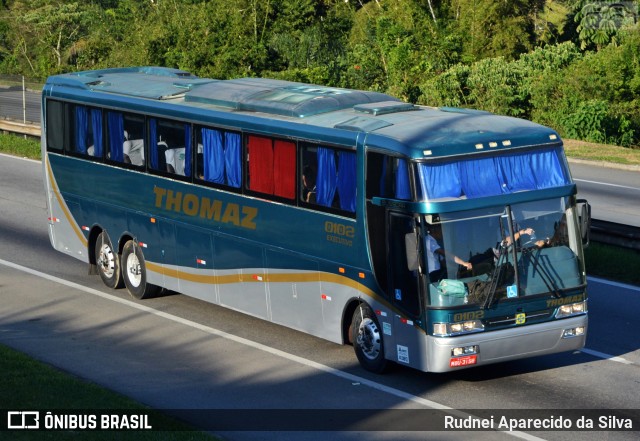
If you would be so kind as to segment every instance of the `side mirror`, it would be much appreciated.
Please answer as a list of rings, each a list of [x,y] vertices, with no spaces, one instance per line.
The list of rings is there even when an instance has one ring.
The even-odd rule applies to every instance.
[[[409,271],[415,271],[419,269],[418,255],[417,238],[416,234],[414,232],[410,232],[405,235],[405,246],[407,266]]]
[[[585,199],[578,199],[576,205],[576,209],[578,217],[578,222],[582,240],[582,242],[585,247],[589,245],[590,239],[591,217],[591,207]]]

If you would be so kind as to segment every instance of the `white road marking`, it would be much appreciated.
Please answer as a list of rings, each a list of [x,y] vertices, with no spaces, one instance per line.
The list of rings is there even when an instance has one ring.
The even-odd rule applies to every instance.
[[[601,185],[628,189],[635,190],[640,190],[640,188],[622,185],[603,182],[587,180],[583,179],[575,179],[574,177],[574,181],[578,182],[582,182]]]
[[[416,396],[406,392],[327,366],[238,336],[189,320],[124,299],[69,281],[1,259],[0,264],[89,294],[167,319],[237,343],[283,358],[346,380],[354,384],[364,385],[374,389],[420,405],[427,408],[444,410],[460,418],[477,417],[431,400]],[[530,441],[544,441],[544,439],[524,432],[516,431],[500,431],[503,433],[518,438]],[[582,352],[599,357],[628,364],[633,364],[627,360],[587,349],[583,349]]]

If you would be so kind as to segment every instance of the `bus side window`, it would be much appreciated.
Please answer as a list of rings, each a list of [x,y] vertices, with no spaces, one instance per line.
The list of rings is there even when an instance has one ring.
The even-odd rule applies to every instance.
[[[62,152],[64,146],[65,122],[65,104],[59,101],[47,100],[46,127],[47,150]]]
[[[408,165],[406,159],[373,153],[369,153],[369,160],[367,182],[367,198],[378,196],[385,198],[411,200],[411,192]]]
[[[150,141],[149,152],[149,165],[150,169],[162,172],[170,173],[175,175],[187,177],[191,177],[191,159],[192,151],[191,128],[190,124],[168,120],[149,118],[149,137]]]
[[[123,146],[123,162],[138,166],[143,166],[145,162],[145,142],[144,119],[141,117],[130,115],[124,115],[123,120],[124,137]]]
[[[71,152],[82,155],[101,158],[103,153],[102,120],[102,111],[99,109],[92,109],[82,105],[75,105],[71,113],[72,129],[72,134]]]
[[[356,193],[356,156],[354,152],[327,147],[310,145],[303,149],[302,156],[302,187],[300,197],[303,202],[355,213]]]
[[[196,177],[207,182],[237,188],[241,188],[242,174],[242,156],[241,135],[237,133],[224,131],[210,128],[200,127],[196,130],[197,136],[196,168],[197,172]]]
[[[124,126],[124,120],[121,112],[108,111],[107,114],[108,141],[107,158],[116,162],[124,162],[123,145],[125,141]]]
[[[264,137],[249,135],[247,143],[248,169],[248,186],[249,190],[282,198],[295,199],[296,163],[296,147],[294,142],[282,140],[275,140]]]

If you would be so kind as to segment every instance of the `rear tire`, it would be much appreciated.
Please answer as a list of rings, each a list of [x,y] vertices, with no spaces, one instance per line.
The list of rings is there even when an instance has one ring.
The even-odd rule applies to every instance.
[[[99,274],[104,284],[109,288],[118,289],[123,287],[123,281],[121,272],[120,259],[118,255],[117,250],[113,248],[110,238],[106,231],[102,231],[96,241],[94,248],[94,254],[96,262],[96,266]]]
[[[140,246],[137,246],[133,240],[129,240],[124,246],[121,258],[121,264],[124,282],[130,295],[137,299],[146,299],[154,296],[161,290],[158,286],[147,283],[145,260]]]
[[[353,315],[351,328],[353,345],[355,353],[359,361],[363,368],[371,372],[381,374],[388,368],[388,361],[384,355],[384,346],[382,333],[376,317],[370,307],[367,304],[363,303],[356,308]]]

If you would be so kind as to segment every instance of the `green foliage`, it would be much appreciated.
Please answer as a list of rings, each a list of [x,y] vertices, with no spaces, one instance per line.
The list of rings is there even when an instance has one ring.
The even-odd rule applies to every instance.
[[[0,3],[0,73],[22,74],[41,79],[58,72],[135,65],[158,65],[180,68],[201,76],[224,79],[246,76],[261,76],[390,93],[407,101],[436,106],[465,106],[531,119],[554,127],[564,135],[633,146],[640,144],[640,67],[637,59],[640,52],[638,25],[632,25],[633,8],[620,15],[611,1],[565,0],[368,0],[95,0],[87,3],[76,0],[8,0]],[[623,6],[637,6],[640,0]]]
[[[595,47],[600,48],[612,42],[617,44],[619,32],[634,25],[637,18],[638,10],[638,5],[631,2],[625,2],[606,0],[595,1],[591,0],[579,0],[575,6],[574,21],[578,24],[576,28],[582,49]]]
[[[596,53],[589,53],[561,69],[548,71],[531,84],[532,117],[539,122],[553,126],[564,136],[599,142],[615,143],[627,146],[637,145],[640,141],[640,100],[638,99],[640,62],[640,36],[636,33],[620,36],[625,44],[618,46],[610,45]]]

